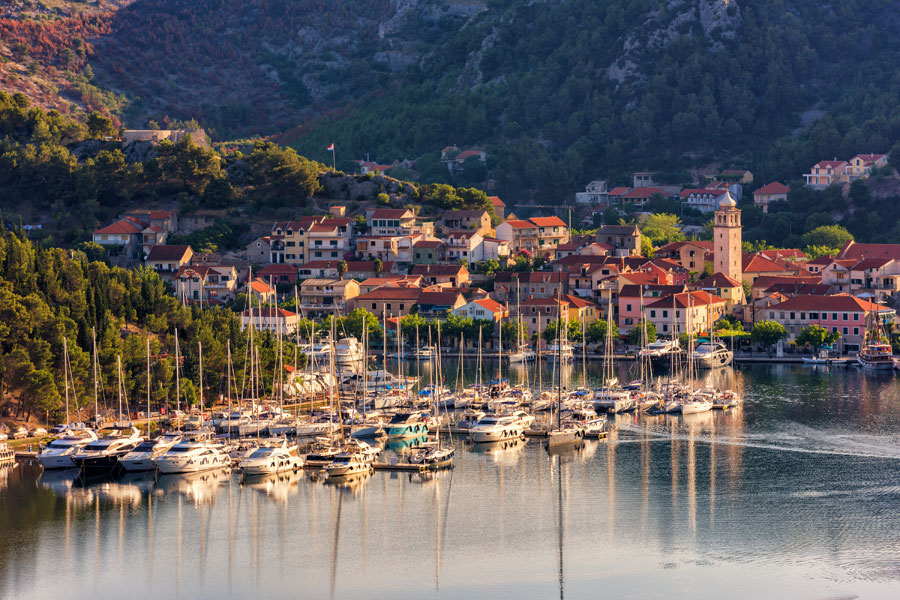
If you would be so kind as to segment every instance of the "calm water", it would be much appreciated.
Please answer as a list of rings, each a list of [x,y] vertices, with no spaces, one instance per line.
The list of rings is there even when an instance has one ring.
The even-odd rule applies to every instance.
[[[534,440],[512,448],[473,448],[457,440],[456,469],[432,476],[380,473],[341,488],[315,481],[303,474],[249,481],[225,472],[189,477],[143,478],[81,486],[66,474],[46,473],[24,464],[0,473],[0,598],[15,598],[491,598],[900,598],[900,384],[894,376],[765,364],[718,375],[746,395],[743,410],[679,417],[621,417],[613,438],[550,455]],[[455,365],[447,364],[446,379],[455,379]],[[581,379],[580,366],[574,369],[574,385]]]

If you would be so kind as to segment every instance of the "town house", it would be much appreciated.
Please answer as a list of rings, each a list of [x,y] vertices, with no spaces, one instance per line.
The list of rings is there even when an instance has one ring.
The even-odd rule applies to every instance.
[[[174,277],[175,296],[182,302],[202,303],[213,303],[229,301],[233,299],[237,284],[237,273],[234,266],[182,266],[177,272]]]
[[[539,335],[547,328],[549,324],[558,320],[569,321],[569,302],[553,298],[534,298],[530,297],[519,303],[519,309],[520,319],[525,325],[529,336]]]
[[[867,318],[874,313],[880,319],[893,319],[896,315],[894,309],[852,296],[844,295],[822,296],[812,296],[798,295],[765,309],[769,319],[781,323],[787,331],[789,341],[794,340],[804,327],[811,325],[818,325],[832,332],[839,332],[841,336],[840,345],[844,351],[858,351],[864,340]]]
[[[447,287],[459,287],[469,282],[469,273],[467,268],[462,265],[414,265],[410,270],[409,274],[413,276],[422,276],[425,285],[433,285],[440,284]]]
[[[360,284],[352,279],[324,279],[312,278],[304,281],[300,286],[300,307],[305,315],[324,316],[330,314],[347,314],[350,300],[360,295]]]
[[[649,304],[644,306],[644,316],[647,321],[653,324],[661,335],[668,336],[690,333],[696,334],[709,331],[716,321],[728,312],[726,301],[705,291],[692,291],[679,293],[663,297]]]

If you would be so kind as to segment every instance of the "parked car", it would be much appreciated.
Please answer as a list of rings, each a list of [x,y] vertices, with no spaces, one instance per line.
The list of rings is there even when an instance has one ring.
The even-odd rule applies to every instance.
[[[24,427],[18,427],[13,434],[13,439],[23,439],[28,437],[28,430]]]
[[[8,439],[8,437],[6,433],[0,433],[0,441],[4,441]]]
[[[32,429],[29,433],[30,437],[46,436],[48,432],[45,428],[41,427],[39,427]]]

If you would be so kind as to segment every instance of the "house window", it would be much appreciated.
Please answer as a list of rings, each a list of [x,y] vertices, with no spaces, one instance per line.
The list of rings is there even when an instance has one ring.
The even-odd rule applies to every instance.
[[[651,318],[655,318],[656,316],[656,312],[655,310],[651,310],[650,312],[650,316]]]
[[[854,321],[858,321],[859,319],[859,315],[858,313],[854,313],[853,315],[853,319]]]
[[[818,313],[812,312],[808,314],[810,315],[809,316],[810,320],[816,320],[819,318]]]
[[[662,328],[663,330],[663,332],[668,332],[668,324],[664,323]]]
[[[372,309],[375,310],[376,308],[376,303],[372,303]]]
[[[790,312],[790,319],[793,320],[795,319],[795,314],[794,312]]]
[[[858,336],[859,334],[859,328],[857,327],[856,326],[853,330],[854,336]]]
[[[842,335],[847,335],[848,333],[848,329],[847,327],[843,327],[842,333],[844,334]]]
[[[801,312],[800,314],[800,318],[801,320],[805,320],[806,318],[806,314],[805,312]]]
[[[632,310],[631,304],[626,304],[626,311],[629,312]]]
[[[842,316],[844,321],[848,321],[849,319],[848,317],[848,313],[843,313],[843,315]]]
[[[832,313],[832,319],[833,321],[837,321],[838,319],[838,314],[836,313]],[[836,329],[835,330],[836,332]]]

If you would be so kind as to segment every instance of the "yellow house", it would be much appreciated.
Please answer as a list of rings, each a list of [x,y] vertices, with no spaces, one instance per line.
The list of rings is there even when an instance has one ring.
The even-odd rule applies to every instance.
[[[576,320],[582,323],[586,326],[600,318],[600,307],[595,303],[573,295],[563,295],[562,300],[569,303],[569,320]]]
[[[727,310],[732,310],[735,305],[743,304],[744,300],[744,296],[742,283],[734,279],[723,273],[716,273],[697,282],[696,286],[712,295],[717,296],[725,301]]]

